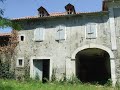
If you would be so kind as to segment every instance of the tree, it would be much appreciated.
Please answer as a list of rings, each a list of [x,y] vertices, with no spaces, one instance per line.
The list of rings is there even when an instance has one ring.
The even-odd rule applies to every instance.
[[[0,8],[0,28],[4,28],[9,27],[13,28],[15,30],[20,30],[21,29],[20,25],[16,22],[14,22],[9,19],[2,17],[4,16],[4,12],[2,8]],[[1,3],[5,3],[3,2],[7,0],[0,0]]]

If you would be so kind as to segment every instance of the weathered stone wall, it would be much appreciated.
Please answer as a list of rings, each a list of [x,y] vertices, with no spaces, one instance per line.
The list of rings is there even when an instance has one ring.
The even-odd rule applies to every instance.
[[[70,73],[69,70],[74,71],[72,67],[75,67],[73,61],[71,61],[71,57],[73,52],[79,47],[81,47],[87,44],[93,43],[96,44],[105,46],[109,48],[111,48],[110,36],[109,23],[108,18],[109,18],[107,14],[102,14],[104,15],[88,15],[72,17],[68,17],[54,18],[42,20],[30,21],[25,21],[24,24],[24,30],[19,31],[19,35],[24,35],[25,37],[25,41],[20,41],[17,47],[16,48],[16,55],[15,55],[13,60],[14,68],[16,71],[16,75],[20,75],[19,72],[23,75],[24,75],[26,69],[28,69],[29,72],[30,65],[30,61],[32,57],[50,57],[53,63],[52,64],[52,68],[56,68],[57,70],[56,74],[58,78],[61,78],[65,72],[68,74]],[[89,23],[97,23],[97,38],[95,39],[86,39],[85,36],[85,26]],[[59,42],[55,40],[57,28],[55,28],[59,25],[64,25],[66,28],[66,40],[63,40]],[[42,42],[36,42],[33,40],[34,36],[34,30],[39,27],[40,29],[41,27],[45,29],[45,40]],[[24,58],[24,67],[20,67],[16,68],[16,62],[17,58]],[[69,71],[66,71],[67,70]]]
[[[114,8],[114,12],[115,22],[116,36],[117,42],[117,47],[116,58],[115,63],[116,61],[116,72],[118,80],[120,80],[120,29],[119,31],[120,27],[120,7],[116,8]]]

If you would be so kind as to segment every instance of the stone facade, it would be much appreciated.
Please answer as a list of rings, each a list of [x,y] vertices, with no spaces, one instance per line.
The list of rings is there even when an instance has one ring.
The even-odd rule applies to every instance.
[[[59,79],[63,78],[65,74],[66,78],[69,78],[74,75],[76,75],[76,56],[79,52],[84,50],[87,49],[100,49],[107,52],[108,53],[110,58],[109,60],[110,64],[111,76],[111,80],[113,81],[113,85],[115,85],[116,81],[120,79],[120,60],[119,62],[120,56],[120,39],[120,30],[119,32],[120,26],[120,1],[110,2],[112,1],[106,1],[106,6],[107,4],[108,11],[95,12],[87,13],[83,13],[67,15],[49,16],[34,18],[26,18],[16,19],[12,20],[15,21],[20,22],[23,28],[24,29],[18,32],[19,38],[19,43],[16,48],[15,51],[16,54],[13,57],[11,65],[11,69],[16,71],[15,72],[17,78],[18,77],[26,76],[27,71],[31,77],[35,78],[35,71],[38,72],[38,76],[39,76],[43,75],[44,71],[43,72],[44,65],[38,69],[37,65],[42,65],[43,62],[44,64],[44,60],[48,60],[49,66],[49,77],[50,81],[53,74],[53,70],[55,70],[55,76]],[[41,40],[36,41],[35,38],[37,34],[35,32],[36,29],[39,29],[43,31],[41,36]],[[58,32],[59,28],[65,31],[58,34]],[[88,27],[89,28],[95,29],[95,31],[88,31]],[[35,60],[40,60],[39,64],[36,64]],[[61,35],[60,34],[62,35],[58,37],[57,35]],[[94,27],[91,26],[94,25]]]

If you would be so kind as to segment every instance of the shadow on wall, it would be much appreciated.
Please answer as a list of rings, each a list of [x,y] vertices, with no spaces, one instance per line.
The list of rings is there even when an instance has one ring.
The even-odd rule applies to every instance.
[[[67,15],[63,17],[48,18],[45,18],[34,20],[35,19],[31,20],[26,20],[26,19],[22,21],[18,22],[20,23],[22,28],[24,29],[22,30],[27,30],[36,29],[37,27],[46,28],[54,28],[59,25],[62,25],[68,27],[79,26],[83,26],[87,24],[88,23],[104,23],[108,21],[108,17],[107,13],[104,14],[99,12],[98,11],[97,15]]]

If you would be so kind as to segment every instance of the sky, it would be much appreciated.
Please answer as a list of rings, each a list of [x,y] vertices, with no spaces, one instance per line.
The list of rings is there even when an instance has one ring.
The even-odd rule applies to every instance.
[[[36,16],[38,14],[37,9],[41,6],[42,6],[49,12],[47,13],[61,12],[65,12],[65,7],[64,9],[65,5],[69,4],[67,3],[72,3],[70,4],[74,5],[76,12],[85,12],[100,11],[102,10],[102,0],[7,0],[3,3],[0,2],[0,8],[4,9],[4,17],[11,19],[13,18],[17,18],[29,16]],[[8,29],[0,29],[0,33],[5,32],[9,32],[11,31],[10,28],[6,28]]]

